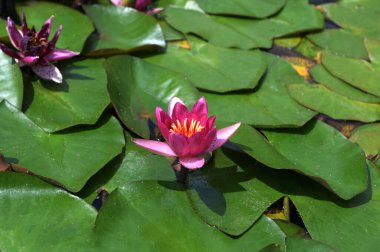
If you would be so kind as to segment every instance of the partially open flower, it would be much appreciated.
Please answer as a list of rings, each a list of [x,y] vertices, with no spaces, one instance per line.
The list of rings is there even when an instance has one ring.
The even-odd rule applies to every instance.
[[[116,6],[127,6],[135,9],[141,12],[144,12],[149,15],[153,15],[161,11],[163,9],[161,8],[153,8],[151,9],[148,7],[152,4],[152,0],[111,0],[112,3]]]
[[[51,28],[53,16],[50,17],[43,25],[39,31],[36,31],[33,26],[30,30],[27,24],[25,15],[23,15],[22,30],[18,30],[14,22],[8,17],[7,28],[8,34],[12,44],[18,51],[11,50],[0,42],[0,49],[6,54],[14,58],[18,62],[21,67],[26,65],[31,67],[32,70],[41,78],[54,81],[58,83],[62,83],[62,75],[57,67],[56,67],[50,62],[58,61],[70,58],[79,54],[79,53],[61,49],[56,49],[55,46],[62,30],[62,25],[59,27],[51,41],[47,41],[51,32]]]
[[[173,97],[169,103],[168,114],[159,107],[156,108],[156,118],[158,127],[162,135],[167,143],[157,141],[140,139],[134,139],[133,141],[140,146],[153,152],[165,156],[178,156],[181,165],[189,169],[195,169],[200,168],[204,165],[205,161],[204,155],[208,152],[212,151],[221,146],[233,135],[240,126],[240,122],[228,127],[218,130],[214,127],[215,116],[208,117],[208,110],[206,101],[204,97],[200,98],[194,105],[190,111],[178,97]]]

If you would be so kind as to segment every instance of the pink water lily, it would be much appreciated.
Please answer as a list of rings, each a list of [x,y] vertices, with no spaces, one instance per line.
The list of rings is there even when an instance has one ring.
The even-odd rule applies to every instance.
[[[149,15],[153,15],[163,10],[161,9],[163,8],[157,8],[149,9],[148,7],[151,5],[153,1],[151,0],[127,0],[111,0],[112,3],[116,6],[126,6],[131,7],[141,12],[144,12]]]
[[[18,50],[16,51],[5,46],[4,44],[0,43],[0,49],[6,54],[14,58],[20,66],[30,66],[33,71],[41,78],[54,81],[58,83],[62,83],[62,75],[57,67],[50,62],[58,61],[70,58],[79,54],[79,53],[63,49],[57,49],[55,46],[62,30],[62,24],[58,29],[50,42],[48,40],[51,30],[52,20],[54,16],[52,16],[44,23],[39,31],[36,31],[33,26],[30,30],[28,27],[25,15],[23,17],[21,32],[17,28],[15,24],[8,16],[7,29],[11,44]]]
[[[156,108],[156,118],[158,127],[166,143],[157,141],[140,139],[134,139],[133,141],[140,146],[151,151],[151,152],[165,156],[175,156],[179,158],[181,165],[189,169],[196,169],[200,168],[204,165],[205,161],[204,155],[208,152],[212,151],[221,146],[233,135],[240,126],[240,122],[225,128],[218,130],[214,127],[215,116],[208,117],[208,110],[206,101],[203,96],[195,103],[190,111],[179,98],[175,97],[170,100],[169,105],[168,114],[159,107]]]

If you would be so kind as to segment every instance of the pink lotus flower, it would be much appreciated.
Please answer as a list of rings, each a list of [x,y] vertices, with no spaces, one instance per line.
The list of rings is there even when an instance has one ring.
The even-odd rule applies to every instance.
[[[116,6],[126,6],[131,7],[141,12],[144,12],[149,15],[153,15],[163,10],[161,9],[163,8],[157,8],[149,9],[148,7],[152,4],[152,0],[137,0],[133,1],[129,0],[111,0],[112,3]]]
[[[157,141],[140,139],[133,139],[134,143],[157,154],[165,156],[178,156],[181,165],[189,169],[196,169],[200,168],[204,165],[205,161],[204,155],[208,152],[212,151],[221,146],[233,135],[240,126],[240,122],[228,127],[218,130],[214,127],[215,116],[208,117],[208,110],[205,98],[201,97],[194,105],[190,111],[178,97],[173,97],[169,103],[168,114],[159,107],[156,108],[156,118],[158,127],[162,135],[167,143]]]
[[[8,17],[7,28],[8,34],[12,44],[18,51],[17,52],[5,46],[4,44],[0,43],[0,48],[3,52],[16,60],[21,67],[26,65],[31,67],[32,70],[41,78],[54,81],[58,83],[62,83],[62,75],[57,67],[56,67],[50,62],[58,61],[70,58],[79,54],[79,53],[67,50],[54,48],[60,35],[62,28],[62,24],[59,28],[50,42],[48,40],[51,30],[52,20],[54,16],[52,16],[46,21],[38,32],[33,28],[29,29],[24,14],[22,24],[22,31],[18,30],[14,22]]]

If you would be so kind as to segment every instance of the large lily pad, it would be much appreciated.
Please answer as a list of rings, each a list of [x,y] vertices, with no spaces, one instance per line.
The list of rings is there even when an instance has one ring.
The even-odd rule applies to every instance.
[[[378,85],[378,81],[380,78],[380,71],[374,67],[369,63],[367,61],[349,58],[341,57],[325,51],[322,55],[322,63],[327,70],[332,74],[353,86],[373,95],[380,96],[380,89]]]
[[[173,7],[169,7],[164,11],[167,16],[166,20],[175,28],[185,33],[194,33],[209,41],[209,42],[218,46],[227,47],[237,47],[242,49],[263,48],[271,48],[273,37],[279,37],[311,30],[323,29],[323,15],[316,10],[313,6],[308,5],[307,1],[288,1],[283,10],[277,15],[265,20],[245,19],[220,16],[209,16],[199,11]],[[301,17],[299,13],[305,13]]]
[[[40,2],[30,1],[20,1],[17,7],[18,13],[25,13],[29,26],[33,25],[38,28],[52,15],[55,16],[52,27],[52,31],[55,31],[60,25],[64,26],[57,44],[57,48],[68,49],[79,52],[82,51],[83,46],[88,36],[94,29],[89,18],[78,11],[68,7],[59,4],[48,2],[38,1]]]
[[[0,50],[0,101],[4,99],[6,100],[15,106],[20,109],[22,105],[23,95],[23,81],[21,72],[18,66],[13,59],[6,55]]]
[[[202,9],[208,13],[217,14],[227,14],[258,18],[264,18],[269,16],[275,13],[281,9],[285,4],[287,0],[262,0],[256,1],[232,0],[196,0],[196,1]]]
[[[4,19],[0,18],[0,38],[3,38],[8,36],[8,34],[6,30],[6,27],[7,23]]]
[[[88,17],[90,17],[96,28],[98,33],[91,36],[86,52],[99,51],[93,53],[107,53],[107,51],[112,53],[119,50],[125,51],[131,51],[140,50],[146,47],[165,47],[165,42],[164,37],[160,27],[153,17],[137,11],[134,8],[99,5],[88,5],[83,7]]]
[[[262,165],[243,154],[227,150],[214,151],[214,156],[213,160],[200,170],[189,174],[188,183],[189,188],[188,195],[193,207],[203,220],[212,226],[215,226],[224,232],[235,236],[240,235],[248,229],[261,215],[271,204],[281,198],[282,194],[256,178],[258,170]]]
[[[119,115],[123,123],[131,130],[137,134],[146,138],[150,137],[150,129],[152,121],[155,121],[155,107],[159,106],[166,110],[169,100],[174,96],[178,96],[187,104],[193,104],[200,96],[196,89],[192,85],[184,76],[170,70],[144,61],[130,56],[117,56],[106,60],[105,67],[108,77],[108,87],[111,100]]]
[[[289,63],[275,56],[267,55],[268,72],[262,82],[255,91],[240,93],[227,94],[223,95],[203,92],[202,94],[206,97],[208,102],[210,113],[215,114],[218,121],[227,122],[235,122],[240,121],[244,123],[262,127],[298,127],[303,125],[316,114],[308,109],[306,109],[293,100],[288,94],[286,85],[304,81],[294,70]]]
[[[238,239],[231,238],[218,230],[209,226],[199,219],[190,206],[182,187],[178,185],[172,188],[167,188],[156,182],[145,181],[132,183],[113,192],[100,212],[95,226],[96,246],[100,250],[125,251],[126,248],[141,250],[155,250],[176,251],[180,250],[203,251],[207,250],[214,251],[228,250],[233,251],[245,250],[248,246],[253,252],[274,243],[284,247],[284,234],[274,222],[266,217],[261,218],[244,236]]]
[[[310,72],[314,80],[325,86],[329,89],[350,99],[370,103],[380,103],[380,97],[374,96],[367,93],[358,89],[339,79],[330,74],[323,66],[319,64],[310,69]]]
[[[288,86],[290,95],[299,103],[309,108],[329,116],[335,119],[350,120],[355,120],[365,122],[374,122],[380,120],[380,104],[366,103],[350,99],[331,90],[322,85],[293,84]]]
[[[27,175],[14,173],[0,173],[0,208],[2,213],[0,217],[0,223],[1,227],[0,232],[1,237],[0,242],[0,247],[4,251],[79,251],[88,246],[91,236],[91,231],[96,215],[96,211],[92,207],[76,197],[69,194],[63,190],[43,182],[36,178]]]
[[[251,89],[255,87],[264,73],[266,66],[263,56],[259,50],[246,52],[242,50],[222,48],[211,45],[202,41],[202,40],[190,37],[191,49],[185,49],[179,46],[169,44],[166,53],[147,58],[148,61],[170,69],[185,75],[193,82],[195,86],[201,89],[218,92],[224,92],[242,89]]]
[[[375,156],[376,154],[380,153],[380,123],[376,123],[372,124],[369,124],[361,126],[355,129],[352,133],[350,137],[350,141],[358,143],[367,155],[371,155]]]
[[[100,59],[88,59],[79,61],[67,61],[59,66],[60,70],[63,75],[63,84],[57,84],[53,82],[43,80],[33,79],[25,85],[25,98],[23,106],[23,110],[28,117],[47,132],[53,132],[67,128],[79,124],[94,124],[99,118],[110,101],[107,91],[107,78],[106,73],[103,67],[104,60]],[[86,98],[84,103],[84,96]]]
[[[124,143],[124,138],[121,127],[116,119],[112,117],[101,121],[98,125],[77,131],[72,130],[59,134],[50,134],[45,132],[22,113],[5,101],[0,104],[0,114],[2,121],[0,128],[0,136],[2,140],[0,144],[0,151],[4,156],[42,177],[45,177],[59,184],[72,191],[79,191],[90,177],[104,166],[107,162],[120,153]]]
[[[293,163],[295,167],[289,167],[296,171],[311,177],[335,193],[340,197],[347,200],[362,192],[367,188],[368,178],[365,157],[361,149],[356,145],[348,141],[340,132],[329,126],[319,121],[311,121],[301,129],[281,130],[264,130],[263,132],[273,147],[283,156]]]
[[[314,43],[323,48],[338,54],[344,56],[355,58],[366,59],[368,58],[368,53],[364,44],[364,38],[360,36],[352,34],[351,32],[346,31],[342,29],[330,29],[314,34],[309,35],[306,37]]]

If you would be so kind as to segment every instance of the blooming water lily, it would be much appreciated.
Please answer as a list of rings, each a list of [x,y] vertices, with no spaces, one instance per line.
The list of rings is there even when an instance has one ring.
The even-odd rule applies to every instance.
[[[162,135],[167,143],[158,141],[139,139],[132,140],[140,146],[153,152],[165,156],[174,156],[178,157],[181,165],[189,169],[195,169],[200,168],[204,165],[205,161],[204,157],[206,153],[212,151],[221,146],[233,135],[240,126],[240,122],[228,127],[218,130],[214,127],[215,116],[208,117],[208,110],[206,101],[204,97],[200,98],[194,105],[190,111],[179,98],[175,97],[170,100],[169,105],[168,114],[159,107],[156,108],[156,118],[158,127]]]
[[[152,3],[154,1],[150,0],[126,0],[111,0],[112,3],[116,6],[126,6],[131,7],[141,12],[144,12],[149,15],[153,15],[161,11],[163,9],[161,8],[156,8],[150,9],[148,8]]]
[[[51,80],[61,84],[62,80],[62,75],[57,67],[50,62],[58,61],[70,58],[79,54],[79,53],[63,49],[56,49],[55,46],[62,30],[62,24],[59,28],[50,42],[48,40],[51,30],[52,20],[54,16],[52,16],[44,23],[39,31],[36,31],[33,26],[30,30],[27,24],[25,14],[23,18],[21,31],[17,29],[15,24],[8,16],[7,29],[11,43],[18,51],[13,50],[0,43],[0,49],[6,54],[14,58],[20,66],[30,66],[34,73],[44,79]]]

